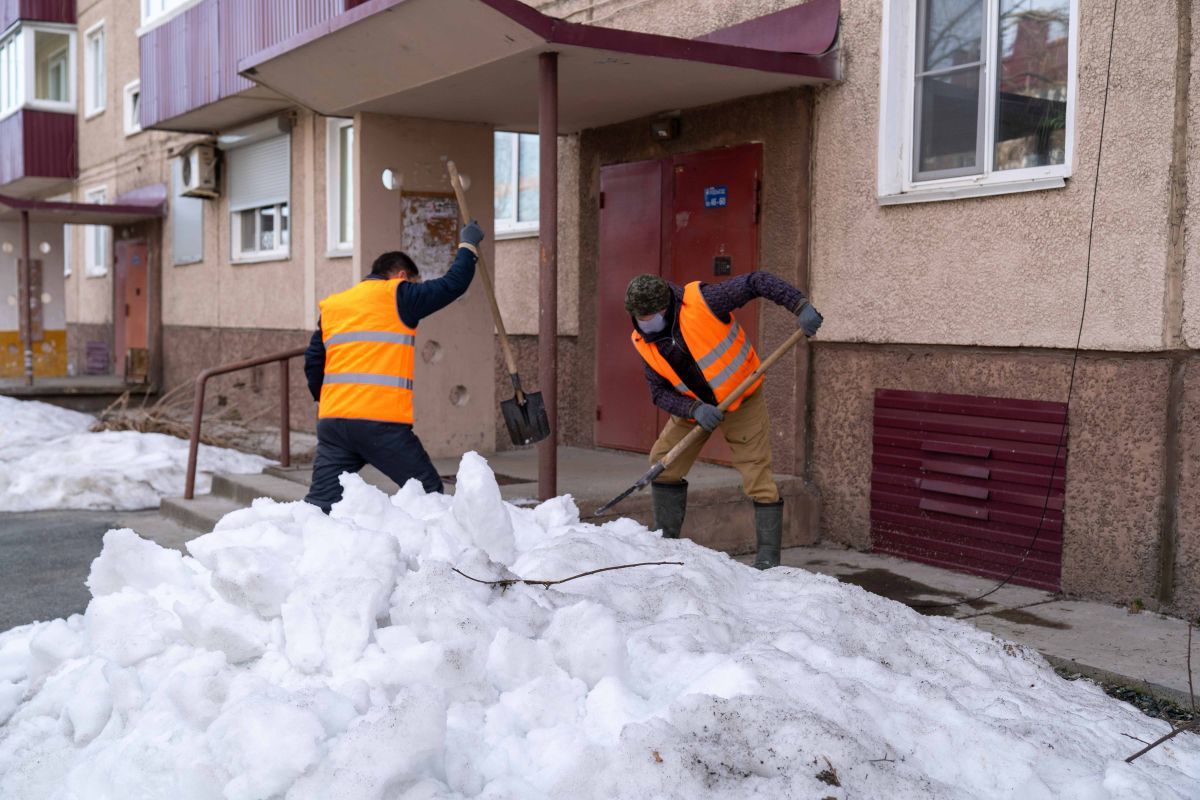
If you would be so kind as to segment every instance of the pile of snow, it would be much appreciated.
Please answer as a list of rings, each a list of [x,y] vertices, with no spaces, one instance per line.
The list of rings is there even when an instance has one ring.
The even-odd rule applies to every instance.
[[[73,800],[120,798],[347,800],[711,797],[814,798],[1183,798],[1200,796],[1200,742],[1183,735],[1129,765],[1122,758],[1169,729],[1084,682],[1064,682],[1035,654],[950,619],[928,618],[834,579],[787,568],[760,573],[686,540],[663,540],[629,519],[598,527],[582,523],[569,496],[527,510],[503,503],[487,463],[469,453],[461,464],[455,498],[426,494],[412,481],[391,499],[354,476],[343,476],[347,496],[328,518],[309,505],[260,500],[189,544],[190,558],[157,547],[127,530],[109,532],[87,582],[94,597],[84,615],[18,628],[0,636],[0,798]],[[518,585],[504,591],[460,577],[556,579],[604,566],[666,559],[685,563],[602,573],[549,588]]]
[[[30,511],[48,509],[105,509],[128,510],[156,507],[162,497],[183,494],[189,442],[163,434],[128,431],[88,432],[95,420],[92,416],[40,402],[0,397],[0,511]],[[258,473],[271,461],[233,450],[202,445],[198,455],[196,491],[209,492],[213,472]]]

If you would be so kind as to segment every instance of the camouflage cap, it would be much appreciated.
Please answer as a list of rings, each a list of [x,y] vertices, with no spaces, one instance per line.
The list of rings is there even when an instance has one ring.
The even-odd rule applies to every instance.
[[[661,277],[648,274],[635,276],[628,284],[625,297],[625,309],[634,316],[643,316],[653,314],[667,308],[672,298],[672,292],[667,282]]]

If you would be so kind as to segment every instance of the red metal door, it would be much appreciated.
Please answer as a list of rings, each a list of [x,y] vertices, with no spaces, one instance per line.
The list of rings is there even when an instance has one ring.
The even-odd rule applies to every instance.
[[[132,350],[146,350],[148,343],[148,264],[148,244],[143,240],[120,240],[115,245],[115,271],[114,291],[116,310],[114,332],[116,348],[116,366],[121,375],[125,374],[126,356]]]
[[[667,278],[680,285],[697,280],[712,284],[758,269],[758,238],[759,192],[762,157],[761,143],[679,156],[672,160],[672,201],[667,222],[670,232]],[[755,300],[734,315],[757,347],[759,304]],[[704,459],[728,463],[732,455],[722,437],[718,434],[712,437],[700,456]]]
[[[1014,573],[1012,582],[1057,592],[1060,586],[1067,438],[1067,409],[1066,404],[998,398],[920,393],[881,389],[876,392],[871,487],[871,532],[873,549],[918,561],[999,579]]]
[[[646,161],[603,167],[601,172],[600,242],[599,246],[597,368],[597,408],[594,432],[597,445],[647,452],[658,434],[658,414],[650,400],[643,373],[643,362],[630,343],[631,321],[624,307],[625,288],[631,278],[642,273],[661,274],[663,187],[663,161]]]

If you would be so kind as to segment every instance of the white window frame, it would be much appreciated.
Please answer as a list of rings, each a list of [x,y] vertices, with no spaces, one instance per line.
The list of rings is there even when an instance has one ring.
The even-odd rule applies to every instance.
[[[128,137],[136,135],[142,132],[139,109],[134,107],[133,98],[134,94],[138,94],[138,102],[140,108],[140,80],[134,80],[124,86],[123,91],[123,123],[124,135]]]
[[[350,187],[350,223],[348,232],[341,229],[342,183],[341,131],[348,128],[354,130],[353,119],[331,118],[327,120],[326,137],[327,239],[327,257],[344,257],[353,255],[354,243],[354,189],[355,169],[353,147],[350,158],[351,164]]]
[[[84,273],[87,278],[102,278],[108,276],[111,257],[111,229],[107,226],[87,225],[84,229],[85,234]],[[107,186],[98,186],[85,191],[84,200],[88,203],[107,203]],[[94,259],[98,246],[102,248],[104,258],[98,264]]]
[[[285,260],[290,257],[290,246],[292,226],[290,202],[281,202],[270,205],[252,208],[247,208],[231,212],[231,259],[233,263],[253,263]],[[277,222],[275,239],[276,245],[272,250],[243,250],[241,246],[242,236],[242,216],[247,212],[252,212],[257,225],[261,217],[259,212],[266,208],[273,208]],[[282,234],[283,207],[288,207],[288,233],[285,242]],[[256,231],[255,242],[260,241],[260,233]]]
[[[997,56],[999,45],[999,0],[986,0],[984,46],[988,55],[983,68],[983,86],[987,87],[983,123],[985,132],[984,162],[982,174],[916,181],[913,176],[916,141],[915,76],[919,35],[918,20],[922,0],[884,0],[883,6],[880,87],[880,115],[878,149],[877,200],[882,205],[938,201],[1059,188],[1063,187],[1073,172],[1075,150],[1079,12],[1078,0],[1070,0],[1067,111],[1064,164],[997,171],[993,170]]]
[[[106,111],[107,91],[107,57],[105,21],[101,20],[86,30],[84,37],[84,98],[85,119],[89,119]],[[98,42],[98,64],[92,63],[93,42]]]
[[[139,0],[141,25],[137,32],[138,36],[153,28],[165,23],[183,13],[204,0]]]
[[[540,214],[539,220],[529,221],[519,221],[520,195],[519,179],[520,175],[520,136],[529,135],[511,131],[498,131],[496,133],[512,134],[512,183],[515,193],[513,204],[513,215],[512,219],[494,217],[494,227],[497,240],[537,236],[540,228]]]
[[[8,90],[0,101],[0,119],[24,108],[65,113],[76,113],[76,77],[76,30],[73,26],[45,23],[19,22],[0,36],[0,48],[5,49],[4,56],[8,73]],[[68,39],[65,62],[66,100],[61,101],[40,99],[36,98],[36,36],[39,32],[66,35]]]

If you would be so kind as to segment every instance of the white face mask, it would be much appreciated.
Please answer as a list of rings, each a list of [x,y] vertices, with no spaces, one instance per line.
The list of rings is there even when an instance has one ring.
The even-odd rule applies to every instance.
[[[660,312],[648,320],[637,320],[637,325],[641,331],[647,334],[653,334],[658,333],[664,330],[666,326],[666,322],[664,314]]]

